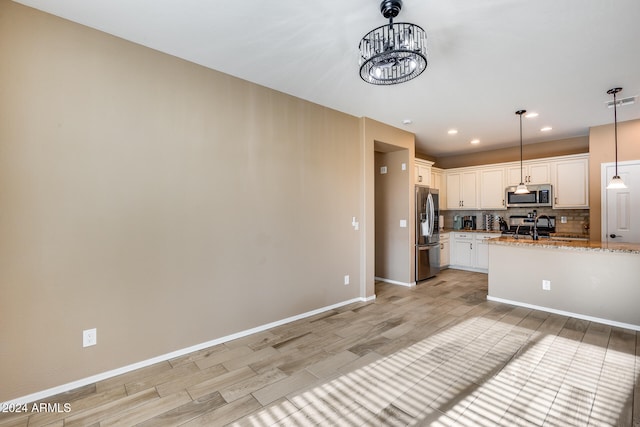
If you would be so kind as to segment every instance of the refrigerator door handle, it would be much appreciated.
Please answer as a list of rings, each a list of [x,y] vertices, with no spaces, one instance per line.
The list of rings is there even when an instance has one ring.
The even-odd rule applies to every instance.
[[[435,220],[434,215],[435,217],[434,203],[433,198],[431,193],[429,192],[427,197],[427,201],[429,216],[429,237],[432,237],[434,232]]]

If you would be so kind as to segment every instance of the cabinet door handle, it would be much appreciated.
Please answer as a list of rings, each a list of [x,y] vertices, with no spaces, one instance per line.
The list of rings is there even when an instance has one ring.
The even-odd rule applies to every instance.
[[[418,182],[422,182],[422,176],[419,175],[418,178]]]
[[[473,247],[472,245],[474,244],[470,243],[470,248],[472,251]]]
[[[442,251],[444,248],[444,244],[441,243],[440,248]]]
[[[505,201],[503,198],[502,203],[503,207],[505,205]]]

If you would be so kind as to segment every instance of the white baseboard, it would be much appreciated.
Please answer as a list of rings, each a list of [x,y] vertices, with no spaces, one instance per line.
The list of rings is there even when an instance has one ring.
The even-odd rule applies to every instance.
[[[453,269],[467,271],[483,273],[488,274],[488,269],[475,267],[462,266],[454,265],[449,265],[448,268]]]
[[[640,325],[635,325],[591,316],[559,310],[551,308],[515,301],[489,296],[487,296],[487,300],[497,302],[523,307],[542,311],[580,319],[613,326],[638,331],[640,331]]]
[[[401,282],[389,279],[378,277],[374,277],[374,280],[383,282],[391,284],[403,286],[408,287],[412,287],[416,286],[416,282],[410,283]]]
[[[100,381],[157,363],[169,360],[193,352],[240,338],[298,320],[302,319],[353,303],[375,300],[376,296],[375,295],[368,297],[360,297],[338,303],[263,325],[226,336],[202,343],[145,360],[75,381],[17,398],[6,402],[0,402],[0,407],[4,407],[14,405],[22,405],[30,403]]]

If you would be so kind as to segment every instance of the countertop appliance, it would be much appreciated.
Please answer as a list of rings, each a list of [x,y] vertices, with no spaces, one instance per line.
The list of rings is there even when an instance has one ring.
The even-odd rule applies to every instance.
[[[532,235],[536,218],[535,214],[531,214],[527,215],[518,215],[510,216],[508,220],[508,228],[502,232],[502,235],[508,236],[521,235]],[[548,237],[551,233],[555,233],[556,216],[548,216],[544,214],[537,216],[537,231],[539,236]]]
[[[462,217],[459,215],[454,215],[453,222],[453,229],[456,230],[461,230],[462,228]]]
[[[506,188],[505,193],[506,207],[552,207],[552,188],[551,184],[542,184],[540,185],[528,185],[527,187],[530,192],[526,194],[515,194],[516,186],[511,186]]]
[[[476,228],[476,217],[474,216],[463,216],[463,228],[466,230],[475,230]]]
[[[439,220],[439,197],[438,190],[422,186],[415,186],[416,226],[416,248],[415,277],[417,282],[433,277],[439,273],[440,267]]]

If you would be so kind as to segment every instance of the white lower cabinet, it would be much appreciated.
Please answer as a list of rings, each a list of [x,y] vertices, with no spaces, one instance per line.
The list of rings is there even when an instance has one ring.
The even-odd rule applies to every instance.
[[[475,266],[480,269],[488,270],[489,262],[489,257],[488,240],[495,237],[499,236],[495,234],[481,234],[479,233],[474,236],[476,245],[476,261]]]
[[[473,243],[473,233],[452,233],[451,238],[452,255],[451,264],[452,266],[467,267],[471,267],[473,263],[472,259]]]
[[[450,242],[449,233],[441,233],[440,238],[440,267],[445,268],[449,266],[450,262]]]
[[[499,237],[499,234],[494,233],[458,232],[453,232],[450,237],[451,251],[451,260],[450,267],[452,268],[483,272],[488,272],[488,261],[489,257],[488,244],[488,240],[492,238]]]

